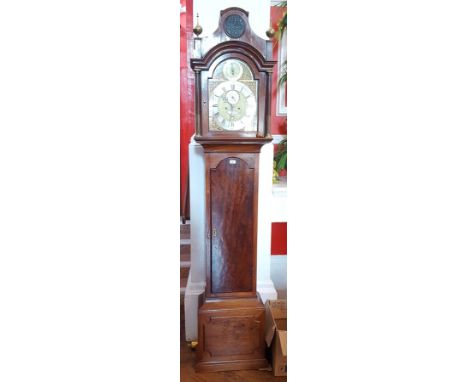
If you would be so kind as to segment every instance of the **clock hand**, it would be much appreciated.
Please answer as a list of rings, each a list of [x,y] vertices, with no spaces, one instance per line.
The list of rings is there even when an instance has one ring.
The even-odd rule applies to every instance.
[[[229,125],[232,126],[232,122],[234,115],[233,109],[233,105],[230,105],[231,107],[229,121]]]

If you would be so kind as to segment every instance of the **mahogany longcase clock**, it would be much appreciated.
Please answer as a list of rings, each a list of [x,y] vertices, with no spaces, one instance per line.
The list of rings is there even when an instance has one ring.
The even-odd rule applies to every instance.
[[[266,366],[264,332],[264,306],[256,291],[258,177],[259,155],[262,145],[271,141],[269,121],[270,111],[271,74],[275,63],[272,59],[272,42],[257,36],[250,28],[247,12],[239,8],[229,8],[220,12],[219,26],[212,36],[195,39],[195,57],[191,61],[191,66],[195,73],[195,101],[196,131],[195,140],[203,146],[205,163],[206,231],[206,287],[202,305],[198,314],[198,341],[196,370],[201,371],[214,371],[262,368]]]

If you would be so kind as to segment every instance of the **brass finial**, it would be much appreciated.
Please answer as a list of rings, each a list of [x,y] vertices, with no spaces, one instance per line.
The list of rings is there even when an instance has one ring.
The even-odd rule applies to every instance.
[[[194,34],[198,37],[201,33],[202,33],[203,29],[199,24],[199,16],[198,12],[196,16],[197,18],[197,24],[193,29]]]
[[[268,38],[272,38],[275,34],[275,32],[274,28],[270,25],[269,29],[266,32],[266,34]]]

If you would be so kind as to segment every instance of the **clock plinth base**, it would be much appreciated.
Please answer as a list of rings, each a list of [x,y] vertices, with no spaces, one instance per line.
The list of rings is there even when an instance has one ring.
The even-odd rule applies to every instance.
[[[206,300],[199,310],[198,318],[199,338],[197,349],[197,363],[195,367],[196,371],[220,371],[258,369],[267,367],[268,363],[265,356],[265,341],[264,337],[265,311],[264,305],[258,298],[241,298]]]

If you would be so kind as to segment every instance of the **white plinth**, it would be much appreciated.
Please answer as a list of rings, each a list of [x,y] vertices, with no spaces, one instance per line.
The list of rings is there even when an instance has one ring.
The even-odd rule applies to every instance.
[[[203,148],[192,139],[189,149],[190,195],[191,252],[191,268],[184,299],[185,309],[185,329],[187,341],[194,341],[198,340],[197,321],[200,296],[204,293],[206,276],[205,261],[205,242],[204,238],[205,226],[205,178]],[[277,299],[277,292],[270,277],[271,247],[271,231],[272,185],[273,144],[263,145],[260,155],[259,166],[258,228],[257,245],[257,289],[263,301]]]

